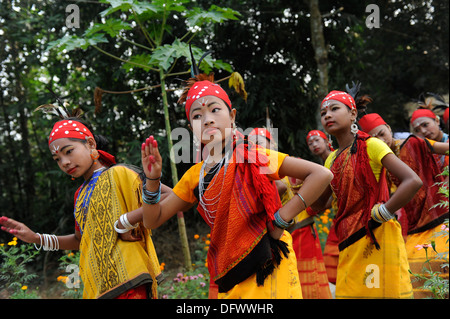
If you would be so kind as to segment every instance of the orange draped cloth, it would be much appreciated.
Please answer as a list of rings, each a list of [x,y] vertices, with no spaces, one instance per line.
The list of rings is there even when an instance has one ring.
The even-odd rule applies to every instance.
[[[327,274],[328,280],[331,283],[336,284],[337,272],[338,263],[339,257],[339,250],[338,246],[339,244],[338,239],[336,235],[335,229],[334,222],[333,222],[328,235],[324,250],[323,255],[324,262]]]
[[[198,211],[211,228],[211,242],[207,257],[208,268],[211,278],[218,286],[218,293],[226,292],[256,273],[257,284],[262,286],[265,280],[289,253],[288,244],[280,240],[272,239],[268,232],[268,227],[272,227],[273,215],[282,205],[274,182],[265,174],[261,174],[261,168],[269,168],[269,160],[265,153],[265,149],[257,148],[252,144],[248,144],[245,139],[239,138],[235,144],[231,160],[223,165],[211,179],[206,190],[199,196],[205,199],[217,199],[205,209],[201,204],[197,206]],[[207,173],[205,180],[209,179]]]
[[[295,252],[297,260],[297,265],[302,291],[303,299],[331,299],[332,297],[329,285],[320,243],[317,231],[314,225],[314,219],[312,223],[298,229],[295,229],[291,234],[293,242],[293,248]]]

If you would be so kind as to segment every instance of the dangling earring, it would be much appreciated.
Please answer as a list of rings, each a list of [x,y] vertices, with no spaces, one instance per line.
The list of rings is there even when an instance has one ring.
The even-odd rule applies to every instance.
[[[75,177],[71,176],[71,180],[74,181],[75,179]]]
[[[196,135],[194,133],[193,137],[193,141],[195,148],[197,152],[200,150],[200,142]]]
[[[351,134],[352,132],[353,136],[356,136],[357,132],[358,134],[358,130],[359,130],[357,125],[355,121],[351,124]]]
[[[94,159],[94,164],[97,164],[97,159],[99,158],[99,154],[97,150],[95,149],[91,152],[90,156],[92,159],[93,161]]]
[[[236,128],[237,130],[236,124],[234,121],[232,124],[232,133],[234,137],[236,134]]]

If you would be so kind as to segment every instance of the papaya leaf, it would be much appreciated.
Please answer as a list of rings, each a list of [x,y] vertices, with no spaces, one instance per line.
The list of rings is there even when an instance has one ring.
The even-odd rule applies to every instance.
[[[151,59],[152,58],[150,54],[143,53],[145,54],[141,54],[133,55],[128,61],[133,63],[123,63],[122,68],[128,71],[132,68],[139,67],[147,71],[149,71],[151,66],[152,67],[156,65],[152,64]],[[148,68],[147,68],[133,64],[134,63],[136,63],[140,65],[148,66]]]
[[[108,41],[103,34],[96,34],[91,37],[85,38],[81,38],[77,36],[73,35],[65,35],[63,38],[50,42],[46,50],[48,51],[52,49],[57,48],[59,52],[63,50],[70,51],[80,48],[84,50],[88,48],[89,46],[98,44],[99,43],[107,43]]]
[[[119,34],[121,30],[131,30],[132,28],[130,24],[126,22],[119,19],[112,18],[108,18],[103,24],[97,23],[92,26],[85,31],[84,36],[90,37],[91,36],[98,32],[106,32],[109,36],[113,38]]]
[[[110,0],[108,1],[101,1],[104,3],[108,3],[112,6],[99,14],[104,17],[113,13],[117,11],[125,12],[129,12],[130,10],[134,11],[138,15],[142,14],[146,12],[151,12],[155,13],[159,11],[159,7],[151,3],[146,1],[128,0]]]
[[[188,12],[186,16],[188,23],[191,27],[203,25],[209,23],[219,23],[223,22],[227,20],[237,20],[239,13],[229,8],[223,8],[213,5],[206,11],[198,7],[193,8]]]

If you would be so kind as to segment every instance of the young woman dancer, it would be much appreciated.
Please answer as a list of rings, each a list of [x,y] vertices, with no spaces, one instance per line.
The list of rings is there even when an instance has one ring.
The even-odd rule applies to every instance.
[[[337,268],[339,255],[338,242],[335,231],[334,221],[330,227],[323,253],[323,257],[328,279],[331,284],[335,285],[336,283]],[[306,141],[311,152],[311,153],[319,157],[324,164],[329,155],[334,150],[325,133],[319,130],[312,130],[307,134]],[[330,205],[333,212],[337,210],[335,199]],[[306,210],[314,216],[318,212],[314,212],[310,209]]]
[[[321,212],[333,191],[337,204],[337,211],[334,219],[336,232],[339,242],[339,262],[337,271],[336,298],[412,298],[412,289],[408,269],[408,262],[400,225],[395,219],[393,213],[409,202],[422,184],[418,176],[405,164],[395,156],[385,143],[358,130],[356,123],[359,108],[363,108],[371,100],[366,97],[359,98],[358,105],[350,94],[340,91],[331,91],[322,102],[320,110],[322,124],[326,131],[335,137],[338,143],[338,149],[331,153],[324,165],[332,170],[334,176],[329,189],[321,196],[320,205],[313,205],[313,209]],[[394,195],[389,199],[384,170],[385,168],[400,181],[399,187]]]
[[[362,130],[372,136],[376,137],[385,142],[400,159],[413,169],[416,174],[421,178],[423,185],[410,202],[403,207],[406,221],[406,231],[407,235],[406,246],[410,268],[413,274],[421,273],[425,262],[431,260],[430,265],[434,271],[441,271],[441,264],[445,261],[435,259],[436,253],[434,249],[427,252],[417,249],[417,245],[422,245],[434,241],[436,251],[443,252],[448,249],[448,244],[443,236],[437,237],[433,235],[441,230],[444,220],[449,218],[449,213],[444,207],[435,205],[443,201],[447,200],[444,195],[439,193],[439,183],[444,182],[444,177],[440,175],[440,167],[432,153],[445,154],[449,149],[449,144],[425,140],[411,134],[406,140],[395,140],[389,125],[376,112],[364,116],[360,119],[359,124]],[[414,298],[421,298],[426,292],[419,290],[414,290]],[[395,188],[398,183],[397,178],[390,178]]]
[[[314,218],[310,216],[304,210],[294,218],[295,223],[288,229],[292,237],[293,249],[295,253],[297,261],[297,267],[302,290],[303,299],[329,299],[332,297],[325,268],[321,247],[314,221]],[[253,141],[260,146],[266,148],[271,148],[275,147],[270,134],[265,128],[255,128],[249,135],[249,140]],[[286,177],[276,183],[281,199],[283,205],[295,196],[288,178]],[[278,183],[282,184],[279,187]]]
[[[411,118],[410,123],[413,129],[413,131],[417,136],[431,140],[444,143],[449,143],[449,135],[441,130],[438,117],[429,109],[419,109],[414,111]],[[449,155],[442,155],[436,154],[434,155],[440,166],[442,171],[444,167],[449,165]]]
[[[211,280],[218,285],[218,298],[301,298],[302,296],[291,237],[285,229],[290,226],[294,217],[318,198],[332,178],[330,171],[312,162],[290,157],[285,154],[256,147],[235,129],[236,110],[232,108],[231,103],[225,91],[214,82],[213,76],[198,75],[189,80],[178,103],[185,103],[186,115],[194,134],[204,146],[207,158],[189,169],[174,188],[172,193],[163,201],[158,201],[162,159],[156,142],[151,136],[142,146],[142,163],[148,179],[143,192],[144,210],[144,225],[149,228],[156,228],[178,212],[185,211],[198,202],[197,209],[211,229],[211,244],[206,257]],[[298,194],[282,207],[274,181],[288,175],[304,180],[304,186]]]
[[[323,164],[327,158],[332,151],[334,151],[325,133],[319,130],[311,130],[307,135],[306,140],[308,147],[312,154],[319,157],[322,161]]]
[[[160,267],[149,231],[138,220],[142,220],[141,199],[142,182],[138,173],[124,165],[115,165],[115,160],[112,155],[102,150],[107,140],[101,136],[93,135],[91,128],[79,118],[67,118],[55,123],[49,137],[48,146],[53,158],[63,172],[75,178],[83,177],[84,182],[75,194],[74,214],[76,225],[74,234],[62,236],[35,233],[24,224],[4,216],[0,218],[1,228],[28,243],[34,243],[37,249],[52,250],[80,250],[80,276],[84,286],[83,298],[147,299],[157,297],[157,281],[161,272]],[[133,211],[136,220],[131,224],[127,218],[127,211]],[[169,187],[163,186],[164,192],[170,191]]]

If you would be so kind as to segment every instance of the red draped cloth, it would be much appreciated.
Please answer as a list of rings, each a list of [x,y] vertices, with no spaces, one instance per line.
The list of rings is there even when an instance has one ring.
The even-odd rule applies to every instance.
[[[384,168],[380,174],[380,180],[378,183],[371,168],[367,151],[367,145],[366,140],[371,137],[362,131],[358,131],[357,137],[351,146],[343,150],[337,155],[330,168],[334,176],[331,182],[332,189],[336,196],[337,204],[337,211],[334,221],[336,234],[339,241],[340,249],[341,250],[350,245],[364,235],[369,235],[377,247],[378,245],[371,230],[375,226],[381,225],[373,222],[371,218],[371,210],[374,205],[378,203],[383,203],[387,201],[389,197],[389,193]]]
[[[425,140],[411,134],[402,144],[400,150],[399,158],[404,162],[421,178],[423,185],[408,204],[403,207],[406,213],[408,222],[408,234],[418,233],[435,227],[444,221],[445,216],[448,216],[448,211],[442,207],[432,207],[442,201],[447,201],[444,195],[439,193],[439,183],[444,181],[444,176],[438,176],[441,172],[440,167],[431,151],[431,145]],[[391,176],[392,181],[397,185],[400,184],[395,177]]]

